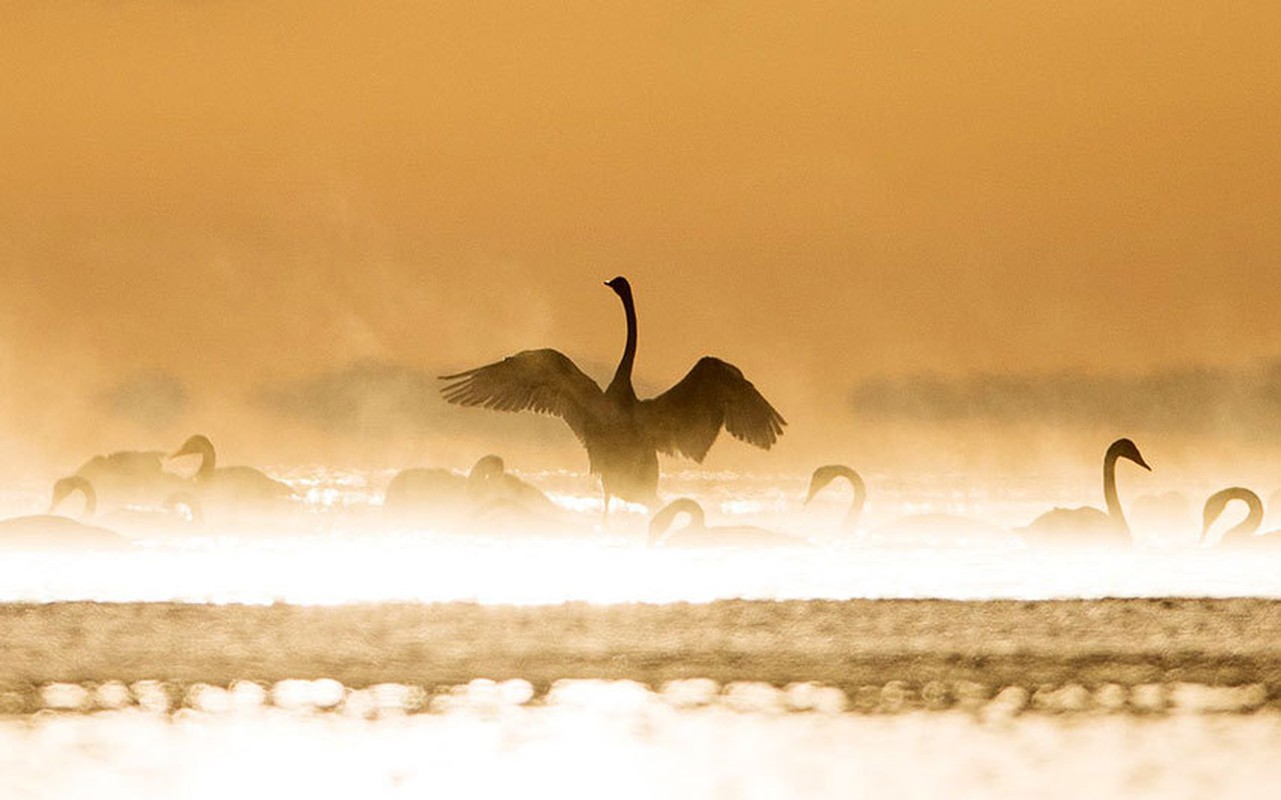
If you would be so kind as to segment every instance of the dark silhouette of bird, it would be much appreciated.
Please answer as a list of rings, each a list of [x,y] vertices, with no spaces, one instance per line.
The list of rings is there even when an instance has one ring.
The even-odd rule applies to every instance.
[[[1259,534],[1264,518],[1264,509],[1262,501],[1256,493],[1249,489],[1241,487],[1229,487],[1213,494],[1206,500],[1203,509],[1202,543],[1224,549],[1281,549],[1281,531],[1271,531]],[[1209,534],[1211,528],[1232,500],[1239,500],[1246,503],[1248,510],[1245,519],[1223,532],[1214,543],[1210,541]]]
[[[1146,463],[1134,442],[1127,438],[1115,440],[1108,448],[1103,459],[1103,482],[1106,512],[1090,506],[1070,509],[1056,508],[1041,515],[1026,527],[1017,531],[1022,534],[1028,543],[1037,546],[1056,546],[1084,544],[1093,545],[1128,545],[1132,543],[1132,537],[1118,497],[1115,472],[1117,460],[1124,458],[1149,471],[1151,467]]]
[[[114,531],[101,527],[87,524],[52,513],[56,506],[71,493],[77,490],[84,479],[74,477],[60,480],[55,485],[49,513],[11,518],[0,520],[0,549],[21,551],[74,552],[85,550],[125,550],[132,548],[132,542]],[[91,511],[90,498],[86,495],[87,508]]]
[[[286,484],[271,478],[259,470],[246,466],[216,467],[216,451],[211,441],[205,435],[193,435],[187,439],[179,449],[168,457],[173,459],[189,455],[200,455],[201,461],[192,479],[203,504],[208,505],[246,509],[271,510],[280,503],[298,497],[293,489]]]
[[[165,502],[171,494],[184,490],[187,480],[163,469],[164,452],[158,451],[118,451],[92,457],[79,467],[74,474],[90,481],[96,493],[96,499],[106,506],[120,506],[134,504],[151,505]]]
[[[767,451],[782,433],[785,421],[735,366],[712,356],[702,357],[679,383],[653,399],[639,400],[631,382],[637,346],[637,319],[631,288],[623,276],[605,282],[622,300],[628,330],[624,350],[612,380],[604,391],[566,356],[553,349],[525,350],[498,362],[447,376],[442,392],[448,402],[512,412],[527,410],[557,416],[564,420],[587,451],[591,472],[601,477],[606,515],[612,496],[653,507],[657,502],[658,467],[657,452],[686,457],[701,463],[723,427],[734,437]]]
[[[696,501],[688,498],[678,498],[665,506],[653,516],[649,525],[647,544],[651,547],[680,548],[748,548],[813,547],[811,543],[801,538],[752,526],[706,526],[704,510]],[[685,527],[674,530],[668,530],[681,514],[687,514],[690,520]]]
[[[501,504],[515,504],[539,512],[552,512],[558,509],[554,503],[535,487],[506,471],[503,458],[490,454],[478,459],[466,476],[441,468],[409,468],[397,473],[387,487],[383,506],[385,514],[399,521],[460,519],[484,505]]]

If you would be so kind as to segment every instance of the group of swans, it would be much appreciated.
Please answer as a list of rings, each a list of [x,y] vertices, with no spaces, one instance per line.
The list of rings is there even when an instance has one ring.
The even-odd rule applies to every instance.
[[[55,481],[48,513],[0,520],[0,546],[21,548],[118,549],[132,545],[133,537],[200,527],[206,508],[224,514],[268,512],[281,509],[281,501],[297,499],[292,488],[251,467],[216,468],[216,455],[212,442],[204,435],[193,435],[170,455],[160,451],[120,451],[90,458],[74,474]],[[165,469],[166,462],[197,454],[201,459],[195,473],[188,478]],[[76,492],[84,497],[79,520],[54,513]],[[114,510],[99,515],[99,503],[105,498]]]

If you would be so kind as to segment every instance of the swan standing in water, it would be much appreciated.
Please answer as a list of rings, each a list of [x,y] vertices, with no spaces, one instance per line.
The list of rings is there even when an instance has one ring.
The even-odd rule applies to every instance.
[[[1270,531],[1262,534],[1258,533],[1264,518],[1264,509],[1262,501],[1256,493],[1249,489],[1241,487],[1230,487],[1214,493],[1206,500],[1203,509],[1202,544],[1227,549],[1260,549],[1281,550],[1281,531]],[[1234,500],[1244,501],[1248,509],[1245,519],[1224,531],[1214,542],[1209,537],[1211,528],[1221,515],[1229,503]]]
[[[55,507],[70,493],[81,487],[72,479],[63,479],[55,484],[49,513],[41,515],[31,515],[0,520],[0,549],[8,550],[54,552],[75,552],[83,550],[125,550],[133,547],[130,540],[111,530],[101,527],[90,525],[52,513]]]
[[[994,536],[1009,537],[1009,532],[983,522],[955,515],[942,513],[909,515],[879,528],[868,534],[872,537],[901,542],[909,538],[926,538],[932,540],[954,540],[959,536],[966,538],[990,539]],[[860,475],[847,465],[831,464],[818,467],[812,474],[805,502],[809,504],[820,491],[838,478],[843,478],[849,482],[854,492],[850,507],[842,522],[842,529],[852,532],[856,529],[865,507],[867,498],[866,486]]]
[[[1026,527],[1019,530],[1029,544],[1036,545],[1060,546],[1081,544],[1102,545],[1127,545],[1132,543],[1132,537],[1118,497],[1115,473],[1117,460],[1124,458],[1149,471],[1151,467],[1146,463],[1134,442],[1126,437],[1113,442],[1106,451],[1103,463],[1103,481],[1106,512],[1092,507],[1082,507],[1070,509],[1056,508],[1041,515]]]
[[[626,278],[616,277],[606,283],[622,300],[627,328],[625,348],[612,380],[604,392],[566,356],[553,349],[526,350],[494,363],[441,378],[450,382],[441,390],[447,402],[513,412],[527,410],[562,417],[587,451],[591,473],[600,475],[606,516],[613,496],[651,506],[657,504],[658,451],[702,461],[723,427],[734,437],[767,451],[781,435],[785,421],[735,366],[712,356],[702,357],[685,377],[665,393],[648,400],[638,400],[631,381],[637,345],[637,320],[631,288]]]
[[[801,538],[756,527],[744,526],[706,526],[704,510],[696,501],[688,498],[678,498],[659,510],[650,521],[647,541],[648,547],[685,548],[749,548],[812,547],[811,543]],[[674,530],[669,530],[680,514],[687,514],[690,520],[685,527]]]
[[[213,443],[204,435],[193,435],[177,450],[168,457],[174,459],[190,455],[199,455],[201,460],[192,480],[203,504],[224,507],[256,509],[263,511],[276,510],[283,507],[283,502],[298,498],[297,494],[288,485],[269,477],[259,470],[246,466],[216,467],[216,455]]]

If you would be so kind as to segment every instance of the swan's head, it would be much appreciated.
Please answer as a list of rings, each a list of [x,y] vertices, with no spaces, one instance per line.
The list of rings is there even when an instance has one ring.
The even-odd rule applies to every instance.
[[[1124,458],[1133,462],[1145,469],[1151,471],[1151,467],[1146,462],[1134,442],[1127,438],[1121,438],[1112,443],[1108,450],[1108,454],[1116,458]]]
[[[505,473],[505,465],[502,458],[492,453],[484,456],[475,463],[469,473],[469,478],[477,480],[489,480]]]
[[[82,476],[74,475],[57,480],[53,486],[49,513],[53,513],[62,502],[74,492],[79,491],[83,494],[85,503],[84,512],[86,516],[93,514],[96,509],[96,493],[89,481]]]
[[[605,282],[604,285],[608,286],[617,294],[621,297],[631,297],[632,291],[629,283],[625,277],[619,276]]]
[[[206,436],[197,434],[188,438],[179,449],[172,453],[168,458],[176,458],[188,455],[207,453],[213,451],[213,446],[210,440]]]

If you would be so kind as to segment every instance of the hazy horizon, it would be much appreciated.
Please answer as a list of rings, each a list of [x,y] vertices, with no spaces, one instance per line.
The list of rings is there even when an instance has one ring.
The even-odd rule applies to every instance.
[[[871,469],[1089,469],[1111,437],[1133,435],[1155,463],[1187,470],[1234,466],[1261,477],[1281,450],[1274,302],[1266,289],[1281,277],[1280,11],[1248,8],[1069,6],[910,4],[778,8],[766,3],[468,11],[377,2],[352,9],[340,3],[181,4],[59,2],[6,9],[0,178],[0,469],[48,475],[107,449],[173,449],[189,432],[207,432],[234,463],[354,460],[463,467],[485,450],[510,451],[524,469],[585,468],[586,458],[559,422],[442,407],[433,377],[539,346],[555,347],[605,381],[623,345],[622,310],[602,281],[622,273],[635,285],[640,322],[637,382],[661,392],[707,353],[737,364],[791,424],[774,453],[760,453],[722,436],[707,464],[770,472],[838,459]]]

